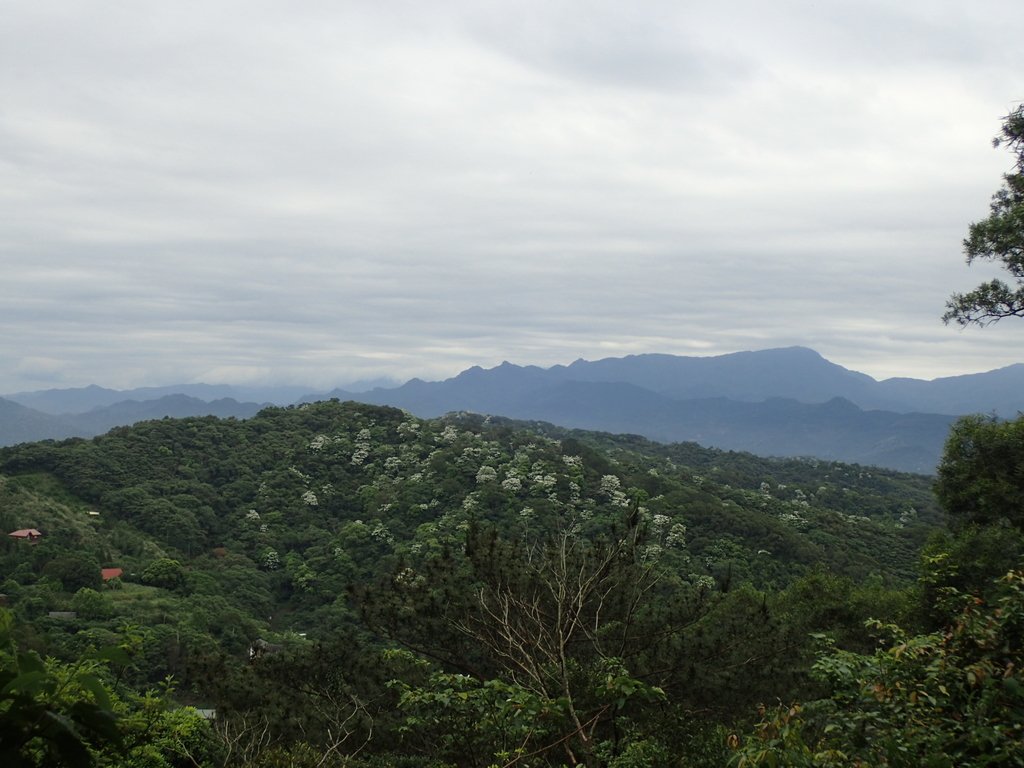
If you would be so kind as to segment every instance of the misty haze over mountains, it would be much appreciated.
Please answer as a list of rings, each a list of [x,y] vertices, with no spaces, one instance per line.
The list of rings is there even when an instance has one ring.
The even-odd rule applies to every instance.
[[[198,384],[116,391],[96,386],[13,394],[0,398],[0,444],[100,434],[115,426],[153,418],[210,415],[247,419],[268,404],[284,405],[333,398],[400,407],[425,418],[462,410],[530,420],[542,420],[568,427],[639,434],[663,442],[692,441],[708,446],[774,456],[810,456],[920,472],[933,472],[949,427],[958,415],[981,412],[1010,418],[1024,409],[1024,365],[1018,364],[988,372],[926,381],[904,378],[880,381],[830,362],[808,348],[794,347],[707,357],[685,357],[652,353],[544,368],[506,363],[488,370],[476,366],[442,382],[414,380],[390,389],[370,381],[320,394],[301,387],[244,387]]]

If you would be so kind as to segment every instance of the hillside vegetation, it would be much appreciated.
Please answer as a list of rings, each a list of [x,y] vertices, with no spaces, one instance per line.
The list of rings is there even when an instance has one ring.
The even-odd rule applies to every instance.
[[[750,726],[759,703],[825,695],[828,687],[810,672],[823,636],[846,653],[871,653],[879,639],[863,622],[869,618],[927,626],[941,620],[919,587],[919,552],[944,523],[927,478],[831,462],[760,459],[749,455],[460,414],[424,421],[396,409],[333,401],[264,411],[245,421],[209,417],[145,422],[93,439],[28,444],[0,451],[0,519],[7,531],[35,528],[44,535],[34,542],[4,537],[1,590],[14,618],[9,642],[53,659],[48,670],[57,677],[97,648],[118,646],[128,655],[96,673],[126,718],[152,702],[186,720],[162,723],[162,765],[724,765],[731,753],[729,734]],[[122,757],[147,742],[109,747],[99,737],[89,740],[92,760],[120,748]],[[217,710],[211,723],[170,704]],[[100,568],[121,568],[121,576],[103,583]],[[933,557],[954,547],[937,539],[930,546]],[[1001,537],[1012,560],[1015,538]]]

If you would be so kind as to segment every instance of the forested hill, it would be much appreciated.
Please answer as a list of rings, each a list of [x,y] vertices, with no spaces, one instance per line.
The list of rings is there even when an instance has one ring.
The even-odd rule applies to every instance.
[[[541,531],[568,514],[608,516],[626,499],[642,492],[647,515],[689,527],[688,552],[699,575],[730,567],[738,577],[759,584],[786,581],[820,561],[861,578],[873,572],[888,578],[907,578],[912,572],[913,550],[938,519],[928,478],[831,462],[767,459],[684,444],[665,446],[639,438],[566,430],[547,425],[462,414],[422,421],[395,409],[327,401],[313,405],[266,409],[250,420],[203,418],[143,422],[91,440],[31,444],[3,450],[1,467],[16,490],[44,482],[72,504],[101,513],[88,521],[92,539],[117,532],[138,549],[158,547],[175,555],[206,556],[216,547],[265,566],[270,553],[295,556],[281,567],[307,574],[333,571],[317,558],[360,530],[373,533],[370,562],[452,531],[472,518]],[[8,503],[2,511],[6,527],[51,527],[42,509],[27,513]],[[108,553],[133,568],[144,565],[127,546]],[[333,581],[311,578],[311,591],[323,595]],[[612,477],[620,494],[607,490]]]
[[[350,726],[384,755],[399,736],[407,757],[428,746],[431,721],[409,714],[432,705],[424,690],[494,678],[530,707],[552,681],[537,667],[526,682],[502,672],[498,635],[513,629],[487,624],[487,611],[511,611],[488,598],[486,585],[519,585],[540,601],[531,580],[547,574],[593,573],[585,582],[604,596],[583,591],[576,611],[596,611],[574,644],[561,648],[578,674],[654,685],[680,707],[715,715],[687,726],[699,731],[715,719],[752,711],[757,699],[805,691],[810,630],[840,623],[843,636],[859,637],[867,614],[892,612],[895,589],[915,581],[919,548],[941,523],[928,478],[829,462],[775,461],[684,444],[661,445],[636,437],[583,432],[462,414],[424,421],[396,409],[335,401],[263,410],[250,420],[195,418],[143,422],[94,439],[29,444],[0,450],[0,520],[7,532],[34,528],[42,534],[35,542],[4,537],[1,561],[5,599],[20,621],[23,644],[69,659],[128,623],[141,628],[140,653],[126,679],[142,687],[174,674],[180,699],[215,707],[239,727],[257,717],[282,745],[321,742],[339,727],[318,709],[319,695],[360,702]],[[551,722],[517,739],[554,738],[569,700],[603,725],[610,710],[588,704],[592,683],[564,678],[565,695],[551,695]],[[280,665],[246,666],[250,646],[259,637],[288,650]],[[458,684],[429,676],[455,672],[470,675]],[[103,589],[101,567],[123,570]],[[385,666],[378,654],[388,649],[395,666]],[[303,685],[281,684],[303,674]]]

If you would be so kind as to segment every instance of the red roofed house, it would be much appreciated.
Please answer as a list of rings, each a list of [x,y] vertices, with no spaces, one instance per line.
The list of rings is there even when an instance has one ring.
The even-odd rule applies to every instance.
[[[10,533],[9,536],[14,538],[27,540],[30,541],[34,541],[41,537],[42,533],[36,529],[31,528],[29,529],[21,529]]]
[[[112,567],[114,568],[101,568],[101,574],[102,580],[105,582],[115,578],[121,577],[123,573],[123,568]]]

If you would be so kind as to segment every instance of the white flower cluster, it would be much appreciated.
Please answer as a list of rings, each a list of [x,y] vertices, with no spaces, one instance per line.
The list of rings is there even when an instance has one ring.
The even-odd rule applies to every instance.
[[[716,585],[713,577],[706,575],[700,575],[693,580],[694,586],[703,590],[713,590]]]
[[[476,475],[476,481],[479,485],[497,480],[497,471],[492,467],[485,465],[479,469]]]
[[[394,581],[397,585],[411,587],[420,586],[425,583],[425,578],[417,573],[410,567],[406,567],[397,573],[394,578]]]
[[[389,544],[392,544],[394,540],[393,536],[382,521],[378,521],[370,534],[373,539]]]
[[[256,521],[260,520],[260,514],[254,509],[249,509],[245,515],[245,519],[251,521]]]
[[[616,475],[604,475],[601,480],[600,487],[600,492],[607,497],[612,505],[622,507],[629,507],[629,502],[628,498],[621,488],[621,481]]]
[[[459,433],[455,426],[449,424],[442,431],[438,439],[443,442],[448,443],[454,443],[458,438]]]
[[[562,458],[563,463],[570,469],[582,469],[583,464],[581,456],[567,455],[563,455]]]
[[[685,548],[686,544],[686,537],[687,529],[685,525],[681,523],[675,523],[671,528],[665,540],[667,546],[678,548]]]
[[[351,464],[358,466],[363,464],[370,454],[372,436],[369,429],[363,428],[357,433],[355,445],[353,453],[351,457]]]
[[[321,434],[314,437],[309,444],[309,450],[318,451],[327,445],[330,440],[328,436]]]
[[[420,423],[417,421],[412,420],[401,422],[396,429],[397,433],[402,437],[412,436],[418,433],[421,427]]]
[[[843,516],[846,522],[853,524],[861,524],[870,522],[871,518],[866,516],[858,515],[848,514]]]
[[[802,517],[798,512],[784,512],[779,515],[778,519],[783,522],[798,528],[802,527],[807,525],[807,520]]]
[[[475,446],[467,446],[455,460],[455,465],[461,468],[466,468],[478,465],[482,458],[483,451],[481,447]]]
[[[581,488],[579,484],[574,481],[569,481],[570,501],[571,504],[578,504],[581,500]]]
[[[522,487],[522,480],[517,476],[509,474],[502,482],[501,485],[503,489],[511,493],[518,493]]]
[[[554,488],[557,483],[557,479],[553,474],[538,472],[533,472],[529,477],[531,484],[539,491],[546,491]]]
[[[655,544],[654,542],[643,547],[641,554],[641,561],[644,562],[652,560],[657,560],[663,552],[661,545]]]
[[[312,490],[308,490],[302,494],[302,501],[306,504],[310,506],[317,506],[319,502],[317,496]]]

